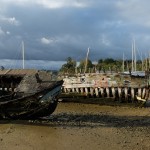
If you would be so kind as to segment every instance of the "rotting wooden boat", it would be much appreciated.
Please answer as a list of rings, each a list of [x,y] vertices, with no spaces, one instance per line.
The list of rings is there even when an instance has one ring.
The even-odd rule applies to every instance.
[[[149,80],[149,76],[150,72],[146,71],[148,72],[141,73],[137,72],[133,74],[127,73],[91,73],[87,74],[87,73],[83,75],[79,74],[75,76],[67,76],[63,78],[64,82],[62,86],[62,92],[61,96],[62,98],[67,100],[68,97],[76,98],[81,97],[86,98],[99,98],[97,99],[103,98],[101,99],[107,98],[111,100],[130,103],[137,102],[137,98],[136,95],[142,98],[144,98],[146,94],[150,93],[147,89],[148,84]]]
[[[9,119],[7,118],[16,119],[30,119],[48,116],[53,113],[57,105],[58,96],[59,96],[63,82],[62,80],[58,81],[52,81],[51,74],[46,71],[35,70],[31,69],[4,69],[0,70],[0,116],[3,120],[3,118]]]

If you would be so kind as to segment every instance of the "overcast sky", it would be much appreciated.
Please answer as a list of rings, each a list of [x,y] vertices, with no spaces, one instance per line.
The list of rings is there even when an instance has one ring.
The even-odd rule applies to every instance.
[[[150,8],[149,10],[150,0],[0,0],[0,62],[2,65],[11,64],[10,67],[13,66],[14,60],[22,59],[21,50],[21,42],[24,41],[25,49],[25,59],[29,60],[26,66],[30,68],[34,66],[44,68],[59,68],[63,61],[65,61],[68,56],[78,61],[85,59],[88,47],[90,47],[89,59],[93,61],[104,58],[112,58],[117,59],[122,58],[124,52],[126,59],[131,59],[131,48],[133,37],[135,40],[137,51],[137,57],[141,56],[142,53],[143,58],[147,56],[150,49]],[[39,60],[41,61],[34,61]]]

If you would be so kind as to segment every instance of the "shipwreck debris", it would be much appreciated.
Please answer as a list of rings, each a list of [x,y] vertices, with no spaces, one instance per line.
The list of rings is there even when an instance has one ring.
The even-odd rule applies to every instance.
[[[25,119],[42,117],[47,116],[54,112],[55,108],[56,108],[57,104],[58,97],[61,91],[61,87],[63,83],[63,81],[62,80],[58,81],[52,81],[51,76],[51,74],[46,71],[35,70],[31,69],[2,69],[4,70],[0,70],[0,114],[1,118],[21,119]]]
[[[68,76],[64,77],[64,82],[62,88],[62,92],[61,96],[66,102],[69,96],[69,101],[72,97],[72,101],[73,101],[80,97],[81,98],[91,98],[100,99],[98,100],[109,98],[112,102],[112,98],[115,101],[125,102],[129,103],[140,102],[137,97],[137,96],[143,99],[145,99],[150,100],[150,97],[147,95],[150,95],[147,91],[148,88],[149,90],[149,74],[150,74],[147,70],[145,73],[141,72],[133,73],[132,74],[128,73],[93,73],[79,74],[75,76]]]

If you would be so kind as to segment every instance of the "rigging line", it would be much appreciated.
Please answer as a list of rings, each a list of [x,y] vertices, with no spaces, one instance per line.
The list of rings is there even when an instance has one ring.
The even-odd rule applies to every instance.
[[[20,67],[16,64],[20,64],[20,63],[19,59],[20,61],[20,52],[21,54],[20,49],[20,44],[17,49],[14,53],[15,53],[15,56],[13,60],[11,60],[11,62],[9,66],[11,68],[13,68]],[[18,62],[19,60],[19,63]]]

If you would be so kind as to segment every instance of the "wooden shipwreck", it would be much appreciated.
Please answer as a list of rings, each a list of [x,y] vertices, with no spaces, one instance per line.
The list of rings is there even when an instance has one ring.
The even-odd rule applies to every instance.
[[[67,97],[72,98],[84,97],[84,98],[88,97],[89,98],[109,98],[122,102],[136,102],[137,100],[137,96],[142,98],[143,99],[148,99],[149,95],[149,73],[148,71],[146,72],[135,72],[131,74],[129,72],[127,73],[97,73],[79,74],[73,77],[65,76],[62,90],[62,94],[61,94],[64,99],[67,99]]]
[[[57,105],[57,100],[60,93],[63,82],[62,80],[58,81],[52,81],[51,74],[46,71],[44,71],[29,69],[1,69],[0,72],[0,117],[3,118],[24,119],[35,118],[47,116],[51,114],[55,109]]]

